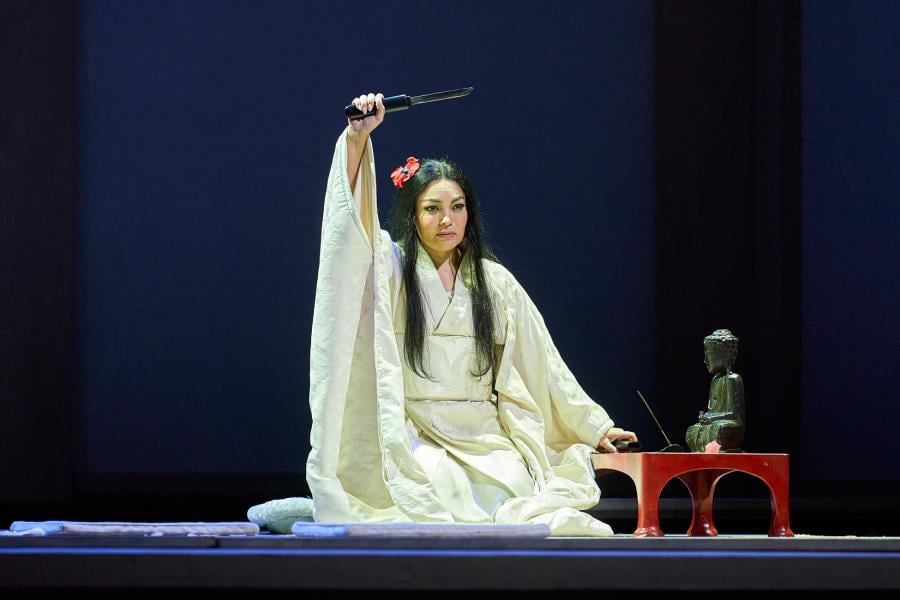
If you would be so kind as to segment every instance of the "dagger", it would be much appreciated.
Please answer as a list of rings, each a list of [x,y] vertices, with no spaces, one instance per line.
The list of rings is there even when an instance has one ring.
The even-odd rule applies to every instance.
[[[468,95],[473,91],[474,87],[469,87],[415,96],[399,95],[382,98],[386,113],[405,110],[415,105],[463,97]],[[351,103],[344,110],[346,117],[351,120],[356,120],[371,116],[376,114],[378,108],[374,107],[372,111],[364,114]]]

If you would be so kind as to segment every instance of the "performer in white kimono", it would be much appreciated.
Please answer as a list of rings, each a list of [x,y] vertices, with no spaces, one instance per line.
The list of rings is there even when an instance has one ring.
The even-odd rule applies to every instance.
[[[461,170],[448,160],[410,160],[392,173],[396,194],[391,235],[380,229],[376,200],[375,162],[370,134],[385,119],[381,94],[367,94],[353,100],[358,109],[377,114],[350,123],[337,141],[326,192],[311,348],[310,399],[313,422],[307,473],[317,523],[381,522],[547,524],[553,536],[602,536],[612,534],[610,527],[581,511],[597,504],[600,495],[588,455],[597,450],[614,452],[615,440],[636,440],[634,433],[614,427],[606,411],[586,395],[562,360],[535,305],[511,273],[498,263],[484,243],[476,196]]]

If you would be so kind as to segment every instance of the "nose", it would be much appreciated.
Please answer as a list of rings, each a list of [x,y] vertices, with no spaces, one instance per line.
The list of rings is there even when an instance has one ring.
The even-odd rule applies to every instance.
[[[444,214],[440,222],[440,224],[444,224],[445,222],[448,224],[451,222],[449,216],[450,215]]]

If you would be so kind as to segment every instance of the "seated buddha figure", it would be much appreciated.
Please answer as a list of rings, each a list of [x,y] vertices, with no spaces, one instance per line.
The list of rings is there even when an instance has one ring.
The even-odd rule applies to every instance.
[[[708,444],[714,441],[719,444],[719,451],[739,451],[744,437],[744,392],[742,379],[739,374],[732,372],[738,349],[738,338],[726,329],[718,329],[704,339],[705,361],[708,370],[713,376],[710,386],[708,409],[700,412],[698,422],[688,428],[686,435],[686,442],[692,451],[703,452]]]

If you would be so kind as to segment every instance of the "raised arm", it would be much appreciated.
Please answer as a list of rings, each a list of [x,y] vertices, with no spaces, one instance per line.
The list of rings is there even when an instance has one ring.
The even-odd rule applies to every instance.
[[[352,103],[361,111],[366,113],[377,107],[376,114],[363,119],[353,120],[348,119],[347,136],[347,173],[351,191],[355,192],[356,180],[361,160],[366,148],[369,135],[382,123],[385,113],[385,109],[383,105],[383,94],[367,93],[353,99]]]

